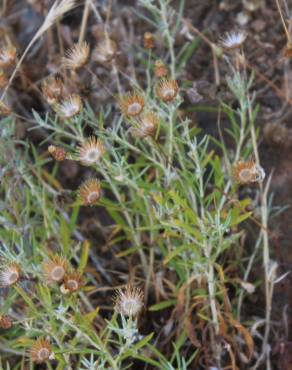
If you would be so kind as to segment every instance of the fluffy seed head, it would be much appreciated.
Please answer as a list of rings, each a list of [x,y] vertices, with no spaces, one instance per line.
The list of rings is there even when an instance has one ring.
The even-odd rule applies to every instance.
[[[0,116],[9,116],[12,112],[11,108],[2,101],[0,101]]]
[[[52,283],[59,282],[63,281],[66,271],[68,267],[68,263],[66,259],[57,255],[54,255],[47,261],[43,264],[43,269],[45,277],[48,283]]]
[[[79,196],[81,200],[83,205],[94,205],[97,203],[101,196],[101,187],[100,182],[96,179],[88,179],[80,186],[79,191]]]
[[[58,101],[62,98],[64,90],[64,85],[62,79],[58,77],[55,76],[51,76],[49,77],[43,81],[42,86],[42,92],[44,97],[48,103],[48,104],[52,105],[58,103]]]
[[[171,101],[177,96],[179,89],[177,82],[175,80],[167,79],[167,78],[159,81],[157,86],[156,91],[158,97],[165,102],[169,102]]]
[[[165,65],[161,60],[156,60],[158,61],[155,61],[154,69],[154,73],[157,78],[162,78],[167,76],[168,74],[168,69]]]
[[[69,119],[79,114],[83,108],[81,97],[77,94],[74,94],[70,95],[61,101],[61,103],[56,106],[56,109],[57,113],[65,119]]]
[[[79,290],[82,286],[83,284],[83,280],[81,274],[75,271],[76,272],[72,272],[64,276],[64,285],[63,287],[65,292],[67,291],[71,292],[75,292]]]
[[[159,121],[159,117],[153,112],[148,112],[144,114],[143,113],[142,117],[137,120],[138,125],[139,126],[131,129],[132,133],[134,137],[141,138],[152,137],[156,135],[157,128]]]
[[[243,185],[249,184],[257,182],[261,182],[263,181],[265,177],[265,173],[262,167],[256,164],[254,160],[252,159],[251,159],[247,161],[238,161],[233,167],[233,176],[236,182]]]
[[[123,114],[127,117],[134,117],[139,115],[142,111],[144,107],[145,103],[144,97],[135,93],[130,93],[121,98],[120,103],[120,108]]]
[[[247,35],[245,32],[239,31],[234,31],[227,33],[221,38],[220,43],[223,48],[231,50],[231,49],[235,49],[240,48],[245,41],[247,37]]]
[[[142,291],[138,288],[128,285],[124,291],[122,290],[118,290],[115,300],[116,302],[115,308],[118,313],[129,317],[136,317],[140,312],[143,306],[143,300],[144,296]]]
[[[87,63],[89,56],[90,50],[89,46],[87,42],[83,42],[80,44],[74,44],[71,49],[70,49],[66,52],[66,56],[67,57],[63,58],[63,63],[64,67],[69,69],[76,70],[82,67]]]
[[[147,32],[145,33],[144,34],[144,40],[143,38],[144,43],[144,47],[149,50],[154,48],[154,35],[152,33],[148,32]]]
[[[20,266],[16,263],[12,262],[14,263],[11,263],[6,266],[2,267],[1,271],[0,272],[0,286],[3,287],[8,287],[13,285],[16,284],[20,277],[20,270],[21,272]]]
[[[117,46],[116,42],[107,37],[102,41],[100,42],[94,50],[93,55],[93,59],[98,62],[103,63],[108,63],[112,61],[115,57],[117,52]]]
[[[44,363],[50,359],[51,359],[53,354],[51,346],[49,342],[46,339],[38,338],[31,347],[29,351],[32,361],[38,364]]]
[[[9,329],[13,326],[13,322],[11,317],[7,315],[0,315],[0,329]]]
[[[6,68],[15,64],[17,53],[16,48],[12,45],[8,45],[10,46],[4,46],[0,48],[0,68]]]
[[[57,161],[63,161],[67,158],[67,154],[66,150],[60,147],[57,147],[53,145],[50,145],[48,148],[48,150],[52,157]]]
[[[79,149],[79,159],[82,165],[89,166],[96,163],[100,160],[102,156],[105,152],[105,149],[101,141],[99,140],[95,137],[90,137],[89,139],[85,140],[82,144]]]

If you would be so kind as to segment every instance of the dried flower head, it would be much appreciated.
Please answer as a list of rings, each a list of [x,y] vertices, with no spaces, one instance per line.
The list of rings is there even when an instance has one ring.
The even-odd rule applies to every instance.
[[[264,128],[263,132],[265,141],[270,145],[274,146],[278,146],[280,148],[285,148],[291,145],[292,133],[292,131],[287,128],[284,124],[277,122],[268,122],[264,127]]]
[[[8,83],[8,79],[4,71],[0,69],[0,88],[4,88],[7,84]]]
[[[0,116],[9,116],[12,112],[11,108],[2,101],[0,99]]]
[[[151,137],[155,136],[157,129],[159,121],[159,117],[153,112],[148,112],[144,114],[143,113],[142,117],[137,120],[137,124],[139,125],[131,130],[134,137],[141,138]]]
[[[251,159],[247,161],[238,161],[233,167],[233,176],[236,182],[243,185],[245,184],[249,184],[257,182],[261,182],[263,181],[265,177],[265,173],[262,167],[256,164],[254,160],[252,159]]]
[[[122,315],[132,317],[136,317],[140,312],[143,306],[143,300],[144,296],[142,290],[138,288],[128,285],[124,291],[120,289],[118,291],[115,299],[116,303],[115,308],[118,313]]]
[[[167,79],[161,79],[158,83],[156,90],[156,92],[159,98],[165,102],[169,102],[171,101],[177,96],[179,89],[177,82],[174,80],[169,79],[165,78]]]
[[[100,182],[96,179],[88,179],[80,186],[79,191],[79,196],[81,200],[83,205],[94,205],[97,203],[101,196],[101,187]]]
[[[117,46],[116,42],[107,37],[102,41],[100,42],[94,50],[93,53],[93,59],[98,62],[103,63],[108,63],[112,61],[115,57],[117,52]]]
[[[53,145],[50,145],[48,148],[48,150],[52,157],[57,161],[63,161],[67,158],[67,154],[66,150],[60,147],[57,147]]]
[[[0,68],[6,68],[14,64],[15,64],[17,53],[16,48],[12,45],[7,45],[9,46],[4,46],[0,48]]]
[[[8,315],[0,315],[0,329],[9,329],[13,326],[13,322],[11,317]]]
[[[50,342],[45,339],[39,338],[34,343],[31,347],[29,351],[32,361],[38,364],[44,363],[49,360],[53,357],[53,352],[51,347]]]
[[[59,77],[54,76],[50,76],[43,81],[42,86],[42,92],[44,97],[48,103],[48,104],[52,105],[57,103],[62,97],[63,96],[64,88],[63,80]]]
[[[167,76],[168,74],[168,69],[165,65],[161,60],[156,60],[158,61],[155,61],[154,69],[154,73],[157,78],[162,78]]]
[[[283,56],[286,58],[291,58],[292,56],[292,45],[289,41],[283,50]]]
[[[75,292],[79,290],[83,285],[83,282],[82,275],[78,272],[75,271],[65,275],[64,280],[63,291],[66,292]]]
[[[241,31],[234,31],[227,33],[221,38],[220,43],[223,48],[231,50],[232,49],[236,49],[241,47],[245,41],[247,37],[247,35],[245,32]]]
[[[138,94],[133,92],[134,93],[129,93],[120,99],[120,108],[123,114],[128,117],[134,117],[140,114],[142,111],[144,107],[145,103],[143,96],[139,95]]]
[[[69,69],[76,70],[84,66],[87,62],[89,57],[90,49],[90,48],[87,42],[83,42],[80,44],[75,44],[66,52],[66,56],[67,57],[63,58],[63,63],[64,67]]]
[[[101,158],[105,151],[104,144],[103,146],[102,142],[95,137],[90,137],[89,139],[85,140],[82,144],[79,149],[79,159],[82,165],[89,166],[98,162]]]
[[[45,277],[48,283],[52,283],[59,282],[63,281],[66,271],[68,267],[68,263],[66,259],[62,257],[57,255],[53,255],[50,259],[43,264],[43,269]]]
[[[62,100],[60,104],[57,105],[55,109],[56,109],[57,113],[65,119],[68,119],[73,117],[79,114],[83,108],[81,97],[77,94],[74,94],[70,95],[66,98]]]
[[[143,39],[144,43],[144,47],[149,50],[154,48],[154,35],[152,33],[148,32],[146,32],[145,34],[144,32],[144,37]]]
[[[0,272],[0,287],[8,287],[13,285],[19,280],[20,276],[20,270],[21,272],[20,266],[16,263],[13,262],[3,267],[2,268]]]

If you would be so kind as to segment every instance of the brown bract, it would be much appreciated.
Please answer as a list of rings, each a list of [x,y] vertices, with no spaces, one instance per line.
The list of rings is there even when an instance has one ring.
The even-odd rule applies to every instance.
[[[144,43],[144,47],[149,50],[154,48],[154,35],[152,33],[148,32],[146,32],[145,34],[144,32],[144,37],[143,39]]]
[[[55,109],[60,116],[65,119],[69,119],[79,114],[83,108],[83,106],[81,98],[78,94],[74,94],[70,95],[61,101],[61,103],[56,105]]]
[[[65,275],[64,282],[64,289],[67,291],[71,292],[75,292],[79,290],[83,285],[83,281],[82,277],[80,273],[75,271]]]
[[[139,115],[143,110],[145,103],[144,97],[136,93],[130,93],[121,98],[119,104],[120,104],[120,108],[123,114],[127,117],[134,117]]]
[[[154,69],[154,73],[157,78],[162,78],[167,76],[168,74],[168,69],[165,65],[161,60],[156,60],[158,61],[155,61]]]
[[[96,179],[88,179],[80,186],[79,191],[79,196],[83,205],[94,205],[97,203],[101,196],[101,187],[100,182]]]
[[[244,185],[262,181],[265,177],[265,173],[263,169],[263,168],[256,164],[254,160],[252,159],[251,159],[247,161],[238,161],[233,167],[233,176],[235,181],[240,184]]]
[[[39,338],[34,343],[31,347],[29,351],[30,356],[33,362],[37,363],[38,364],[44,363],[49,360],[53,353],[52,354],[52,349],[50,343],[50,342],[45,339]]]
[[[3,267],[2,268],[0,272],[0,287],[8,287],[13,285],[17,283],[17,282],[20,278],[20,273],[21,269],[18,263],[13,262]]]
[[[87,62],[89,58],[90,48],[87,42],[83,42],[80,44],[74,44],[73,47],[66,52],[66,56],[67,57],[63,58],[63,63],[64,67],[69,69],[76,70],[84,66]]]
[[[8,45],[10,46],[4,46],[0,48],[0,68],[6,68],[15,64],[16,60],[17,53],[16,48],[12,45]]]
[[[43,269],[45,277],[48,283],[52,283],[59,282],[63,281],[66,271],[68,267],[68,263],[66,259],[57,255],[55,255],[51,257],[52,258],[44,263],[43,264]]]
[[[112,61],[115,57],[117,52],[117,43],[109,38],[105,38],[104,40],[100,42],[94,50],[93,53],[93,60],[100,63],[108,63]]]
[[[141,138],[151,137],[155,136],[157,129],[159,121],[159,117],[153,112],[148,112],[144,114],[143,113],[142,117],[137,120],[137,125],[139,125],[131,130],[134,137]]]
[[[105,150],[104,146],[101,141],[97,139],[97,138],[93,136],[83,142],[79,149],[79,159],[82,165],[89,166],[96,163],[100,160],[102,156],[105,152]]]
[[[132,317],[136,317],[141,311],[143,307],[143,301],[144,295],[141,289],[128,285],[125,290],[118,290],[115,299],[116,303],[115,308],[118,313],[125,316]]]
[[[0,315],[0,329],[9,329],[13,326],[13,322],[11,317],[8,315]]]
[[[64,90],[64,86],[63,81],[61,78],[54,76],[50,76],[43,81],[42,86],[42,92],[44,97],[48,103],[48,104],[52,105],[58,103],[58,102],[63,96]]]
[[[169,102],[171,101],[177,96],[179,89],[177,82],[175,80],[167,79],[167,78],[159,81],[157,85],[156,92],[158,97],[165,102]]]

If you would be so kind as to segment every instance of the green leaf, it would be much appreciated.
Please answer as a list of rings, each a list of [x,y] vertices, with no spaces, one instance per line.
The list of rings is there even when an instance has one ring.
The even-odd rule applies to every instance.
[[[157,304],[153,305],[149,308],[149,311],[160,311],[164,309],[175,305],[177,301],[176,299],[173,299],[169,300],[163,301]]]

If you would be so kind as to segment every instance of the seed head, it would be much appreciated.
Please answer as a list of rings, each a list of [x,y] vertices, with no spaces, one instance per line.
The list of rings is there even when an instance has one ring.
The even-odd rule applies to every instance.
[[[265,177],[265,173],[262,167],[256,164],[254,160],[252,159],[251,159],[247,161],[238,161],[233,167],[233,176],[236,182],[243,185],[249,184],[257,182],[261,182],[263,181]]]
[[[96,179],[88,179],[80,186],[79,191],[79,196],[81,200],[83,205],[96,205],[101,196],[101,187],[100,182]]]
[[[79,159],[82,165],[89,166],[95,164],[100,160],[105,151],[104,144],[103,146],[102,142],[95,137],[90,137],[89,139],[85,140],[82,144],[79,149]]]
[[[32,361],[38,364],[44,363],[53,357],[53,354],[50,342],[45,339],[39,338],[34,343],[31,347],[29,351]]]
[[[11,108],[2,101],[0,101],[0,116],[9,116],[12,112]]]
[[[7,85],[8,81],[7,77],[3,70],[0,69],[0,88],[4,88]]]
[[[13,322],[11,317],[7,315],[0,315],[0,329],[9,329],[13,326]]]
[[[116,303],[115,308],[118,313],[125,316],[132,317],[136,317],[140,312],[143,306],[143,300],[144,296],[142,290],[138,288],[128,285],[125,290],[126,291],[121,290],[121,289],[117,291],[117,294],[115,299]]]
[[[144,97],[135,93],[129,93],[120,99],[120,108],[123,114],[127,117],[134,117],[139,115],[142,111],[144,107],[145,103]]]
[[[64,280],[63,291],[66,292],[75,292],[79,290],[83,285],[83,280],[81,274],[78,272],[75,271],[65,275]]]
[[[177,96],[179,89],[177,82],[174,80],[169,79],[165,78],[167,79],[161,79],[158,83],[156,90],[157,96],[162,100],[165,102],[169,102],[171,101]]]
[[[58,77],[55,76],[51,76],[49,77],[43,81],[42,86],[42,92],[44,97],[48,103],[48,104],[52,105],[58,103],[58,101],[62,98],[64,90],[64,85],[62,79]]]
[[[76,70],[84,66],[87,62],[89,58],[90,49],[88,44],[87,42],[83,42],[80,44],[74,44],[73,47],[66,52],[66,56],[67,57],[63,58],[63,63],[64,67],[69,69]]]
[[[223,48],[231,50],[232,49],[236,49],[241,47],[245,41],[247,37],[247,35],[245,32],[239,31],[234,31],[227,33],[221,38],[220,43]]]
[[[20,270],[21,272],[20,266],[16,263],[13,262],[2,268],[0,272],[0,287],[8,287],[13,285],[16,284],[20,277]]]
[[[138,125],[139,126],[131,129],[132,133],[134,137],[141,138],[151,137],[155,136],[157,129],[159,121],[159,117],[153,112],[150,112],[143,114],[142,117],[137,120]]]
[[[154,48],[154,35],[152,33],[148,32],[144,33],[144,47],[149,50]]]
[[[65,119],[69,119],[79,114],[83,108],[81,97],[77,94],[74,94],[70,95],[61,101],[62,102],[55,107],[56,111]]]
[[[67,154],[66,150],[60,147],[57,147],[53,145],[50,145],[48,148],[48,150],[52,157],[57,161],[63,161],[67,158]]]
[[[158,61],[155,61],[154,69],[154,73],[157,78],[162,78],[167,76],[168,74],[168,69],[165,65],[161,60],[156,60]]]
[[[4,46],[0,48],[0,68],[6,68],[15,64],[17,53],[16,48],[12,45],[8,45],[10,46]]]
[[[117,46],[116,42],[107,37],[102,41],[100,42],[94,50],[93,55],[93,59],[98,62],[101,63],[108,63],[112,61],[115,57],[117,52]]]
[[[59,282],[63,281],[66,271],[68,267],[68,263],[66,259],[57,255],[53,255],[50,259],[43,264],[43,269],[45,277],[48,283],[52,283]]]

